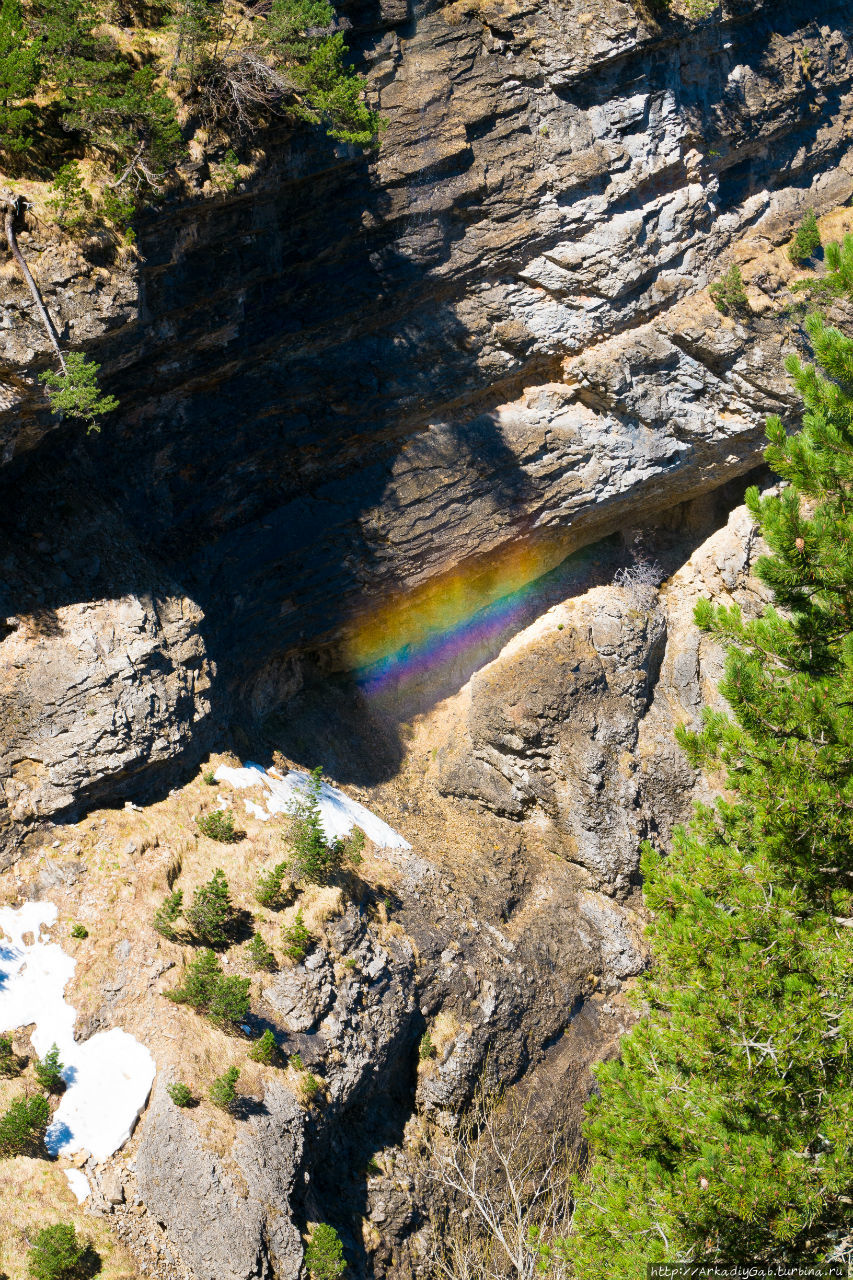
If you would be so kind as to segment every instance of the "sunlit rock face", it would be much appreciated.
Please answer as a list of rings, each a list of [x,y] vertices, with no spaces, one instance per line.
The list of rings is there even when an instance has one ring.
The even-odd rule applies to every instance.
[[[740,475],[758,460],[765,413],[791,409],[780,362],[790,335],[762,314],[746,329],[717,314],[700,291],[744,234],[779,244],[804,206],[825,210],[848,198],[851,180],[849,14],[845,5],[735,5],[714,23],[646,22],[629,6],[454,5],[350,9],[353,37],[387,126],[378,151],[364,156],[311,133],[269,134],[255,175],[227,197],[204,195],[205,163],[185,167],[184,187],[140,226],[140,259],[108,262],[22,225],[21,248],[34,260],[63,341],[91,350],[123,407],[98,438],[48,417],[35,375],[50,357],[23,284],[10,274],[3,300],[2,506],[0,552],[9,771],[19,769],[5,802],[17,822],[64,810],[82,794],[131,790],[154,768],[203,744],[208,728],[245,713],[262,716],[299,689],[303,654],[321,647],[334,667],[360,666],[447,624],[448,574],[465,580],[455,607],[468,613],[555,566],[570,550]],[[48,662],[78,700],[48,696],[34,670]],[[40,647],[19,644],[23,619],[38,615],[53,632]],[[110,655],[99,679],[78,673],[84,647]],[[757,313],[771,305],[775,283],[767,276],[753,289]],[[133,694],[137,678],[157,692],[146,701]],[[73,732],[54,732],[71,715]]]
[[[698,594],[756,610],[756,538],[737,487],[760,459],[766,413],[797,419],[782,360],[800,339],[783,312],[794,270],[781,248],[804,209],[835,210],[853,193],[849,4],[730,3],[713,21],[644,20],[632,5],[462,0],[443,6],[351,3],[346,16],[386,128],[377,152],[362,155],[307,131],[260,138],[252,176],[225,197],[210,190],[207,160],[186,164],[181,188],[141,222],[138,255],[110,261],[24,220],[19,233],[64,343],[90,351],[122,406],[97,438],[48,416],[36,376],[51,358],[24,286],[7,271],[0,306],[0,865],[55,842],[44,826],[98,803],[169,796],[184,763],[223,743],[264,764],[323,765],[353,814],[361,801],[401,842],[384,843],[362,898],[332,921],[304,967],[264,977],[252,1011],[324,1078],[325,1104],[311,1110],[273,1079],[247,1098],[235,1141],[210,1142],[202,1108],[179,1112],[164,1089],[184,1069],[170,1035],[158,1041],[159,1078],[135,1139],[133,1167],[103,1172],[119,1181],[125,1236],[166,1274],[211,1279],[300,1275],[305,1224],[340,1221],[356,1277],[419,1280],[432,1272],[430,1153],[419,1126],[451,1124],[484,1073],[500,1088],[523,1079],[544,1115],[568,1104],[576,1133],[591,1062],[611,1054],[630,1019],[619,992],[646,964],[636,862],[642,837],[662,839],[687,813],[698,782],[673,743],[672,730],[714,699],[721,653],[690,621]],[[159,1036],[170,967],[145,907],[123,1007],[145,1039]],[[254,836],[274,831],[273,785],[243,794],[234,760],[215,779]],[[742,264],[752,311],[748,324],[718,314],[704,289],[732,259]],[[129,903],[151,854],[146,810],[137,843],[124,841]],[[631,547],[659,566],[648,591],[630,586]],[[116,986],[90,1002],[100,1026],[117,1028]],[[417,1066],[424,1029],[435,1032],[436,1059]],[[382,1145],[393,1155],[372,1173],[367,1160]]]

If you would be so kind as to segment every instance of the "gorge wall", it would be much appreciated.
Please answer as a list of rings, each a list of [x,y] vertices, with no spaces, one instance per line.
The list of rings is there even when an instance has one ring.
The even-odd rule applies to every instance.
[[[765,413],[790,404],[779,360],[791,334],[757,320],[747,335],[697,295],[745,230],[778,244],[800,209],[838,206],[851,192],[849,14],[842,3],[733,5],[711,22],[645,17],[629,5],[459,4],[350,9],[349,17],[387,127],[377,156],[362,156],[311,133],[270,135],[253,155],[253,175],[224,197],[207,183],[211,158],[193,141],[181,188],[140,229],[140,257],[108,262],[99,246],[61,242],[32,220],[20,233],[64,340],[91,351],[123,406],[99,439],[49,417],[35,375],[49,356],[27,293],[11,269],[4,271],[2,458],[3,768],[7,831],[115,791],[203,742],[228,719],[266,715],[299,687],[307,655],[321,653],[321,668],[366,665],[549,570],[574,548],[719,484],[758,461]]]
[[[18,233],[65,343],[88,350],[122,405],[97,437],[49,417],[37,376],[51,358],[27,293],[7,261],[0,269],[0,892],[11,899],[50,895],[67,921],[89,922],[74,992],[81,1036],[117,1024],[143,1040],[158,1062],[155,1092],[131,1145],[105,1166],[85,1163],[93,1198],[157,1280],[299,1277],[305,1224],[328,1219],[340,1228],[354,1277],[405,1280],[430,1274],[430,1149],[486,1071],[501,1086],[524,1080],[545,1113],[569,1105],[576,1126],[590,1062],[612,1052],[630,1018],[621,989],[645,964],[637,859],[643,837],[666,838],[699,784],[673,744],[672,729],[714,699],[721,653],[690,621],[697,594],[756,608],[764,597],[750,573],[759,545],[740,496],[760,460],[767,412],[797,420],[782,358],[804,347],[784,244],[805,209],[831,215],[833,235],[853,227],[853,83],[849,5],[733,3],[707,21],[651,16],[642,5],[459,0],[442,7],[393,1],[342,7],[386,125],[378,152],[367,156],[311,132],[271,131],[256,141],[234,191],[215,190],[216,145],[197,133],[175,190],[141,222],[138,254],[63,239],[29,211]],[[323,1105],[305,1105],[292,1076],[248,1066],[244,1045],[162,998],[189,950],[154,934],[150,917],[176,864],[187,895],[220,858],[236,897],[254,911],[253,876],[281,848],[279,832],[227,795],[248,831],[241,845],[206,847],[194,825],[212,793],[183,767],[224,746],[325,769],[404,834],[412,851],[370,850],[352,901],[315,902],[317,941],[309,964],[252,980],[251,1035],[267,1026],[323,1080]],[[169,1104],[164,1085],[186,1074],[202,1093],[227,1061],[243,1070],[244,1111],[226,1121]],[[730,260],[741,263],[752,310],[747,321],[720,316],[705,288]],[[635,553],[659,563],[659,587],[613,582]],[[435,1032],[436,1059],[417,1064],[424,1029]]]

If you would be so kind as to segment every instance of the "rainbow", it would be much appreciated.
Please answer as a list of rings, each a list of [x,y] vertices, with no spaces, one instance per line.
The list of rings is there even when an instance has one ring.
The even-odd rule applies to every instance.
[[[465,670],[462,681],[479,665],[493,657],[508,637],[565,595],[572,580],[586,574],[595,548],[587,548],[568,557],[565,535],[526,544],[515,543],[487,557],[456,566],[452,571],[404,593],[400,593],[350,622],[345,649],[345,663],[366,695],[402,689],[409,682],[422,682],[438,670]]]

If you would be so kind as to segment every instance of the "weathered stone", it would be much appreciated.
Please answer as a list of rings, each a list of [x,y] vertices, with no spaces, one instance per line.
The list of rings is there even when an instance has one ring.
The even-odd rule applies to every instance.
[[[6,386],[0,432],[7,479],[0,522],[5,716],[13,740],[3,769],[32,769],[34,785],[9,786],[8,817],[18,825],[82,798],[134,785],[187,747],[191,725],[265,714],[293,696],[318,645],[334,666],[357,662],[362,623],[387,603],[427,589],[448,604],[447,574],[465,576],[465,615],[519,578],[545,571],[576,547],[743,473],[759,459],[765,412],[792,407],[780,368],[786,347],[768,310],[747,329],[722,318],[698,294],[743,235],[779,244],[804,208],[828,210],[851,194],[849,11],[836,0],[789,10],[781,32],[775,5],[747,4],[706,25],[642,19],[630,5],[608,0],[593,22],[569,0],[556,7],[496,4],[421,9],[411,29],[390,30],[407,8],[393,5],[355,23],[375,101],[389,121],[378,154],[362,159],[307,132],[269,134],[254,175],[226,198],[200,199],[191,180],[140,224],[139,257],[102,267],[42,229],[20,228],[65,340],[90,349],[123,406],[97,440],[51,418],[33,376],[48,352],[25,289],[11,277],[0,320],[0,349]],[[401,607],[387,633],[391,649],[418,640],[426,624],[416,608]],[[15,638],[30,618],[54,629],[23,655]]]
[[[663,652],[667,628],[653,592],[599,587],[580,600],[552,610],[513,641],[496,660],[475,675],[468,685],[462,733],[455,723],[439,760],[441,790],[478,800],[496,812],[546,823],[546,837],[556,849],[593,872],[598,882],[625,887],[634,868],[637,841],[636,788],[631,761],[640,719],[648,706]]]
[[[302,1250],[298,1231],[290,1218],[289,1203],[302,1151],[302,1114],[292,1095],[285,1088],[272,1084],[266,1090],[261,1111],[244,1122],[247,1131],[235,1141],[231,1155],[238,1173],[229,1172],[229,1163],[202,1145],[192,1114],[171,1105],[162,1086],[157,1089],[146,1114],[136,1169],[138,1187],[148,1211],[165,1226],[170,1244],[197,1280],[266,1280],[274,1274],[290,1279],[298,1276]],[[249,1195],[240,1187],[238,1179],[244,1180]]]

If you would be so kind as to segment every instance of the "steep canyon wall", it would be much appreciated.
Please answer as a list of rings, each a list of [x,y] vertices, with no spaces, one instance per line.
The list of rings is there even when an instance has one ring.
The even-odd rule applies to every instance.
[[[49,357],[24,288],[6,271],[0,351],[4,379],[2,541],[4,770],[7,820],[19,825],[133,784],[138,777],[197,745],[229,716],[269,712],[299,685],[298,655],[323,649],[332,667],[372,661],[446,620],[448,574],[462,580],[454,608],[462,615],[557,564],[572,548],[717,485],[757,462],[765,413],[790,405],[779,359],[788,339],[778,326],[734,327],[697,295],[745,230],[779,243],[799,209],[838,206],[851,192],[849,13],[843,3],[735,5],[713,21],[652,20],[627,4],[455,3],[445,6],[353,8],[354,41],[369,67],[371,92],[389,122],[377,156],[362,156],[310,134],[266,136],[252,176],[228,197],[212,194],[200,148],[183,168],[183,189],[141,227],[139,259],[108,263],[31,225],[21,233],[65,342],[84,345],[100,362],[123,407],[98,439],[49,417],[34,375]]]

